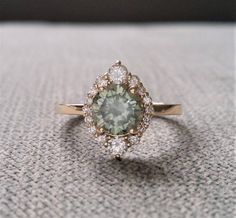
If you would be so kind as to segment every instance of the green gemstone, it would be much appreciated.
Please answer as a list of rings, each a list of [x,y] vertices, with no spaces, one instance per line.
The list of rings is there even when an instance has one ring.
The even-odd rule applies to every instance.
[[[92,108],[93,119],[95,124],[98,128],[102,128],[108,133],[114,135],[120,135],[128,133],[130,129],[135,129],[142,118],[144,112],[141,106],[141,102],[140,97],[133,94],[123,85],[110,85],[104,90],[98,93],[95,97],[93,101]]]

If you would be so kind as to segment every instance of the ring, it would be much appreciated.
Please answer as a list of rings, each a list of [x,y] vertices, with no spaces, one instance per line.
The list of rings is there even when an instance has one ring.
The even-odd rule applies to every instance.
[[[121,64],[121,61],[116,61],[104,75],[98,76],[94,84],[88,93],[85,104],[61,104],[57,107],[60,114],[77,115],[81,115],[85,117],[85,122],[90,132],[99,143],[100,144],[108,149],[115,158],[120,160],[127,150],[132,146],[139,143],[142,136],[148,127],[153,116],[172,115],[182,115],[182,109],[180,104],[174,104],[154,103],[139,78],[128,71],[127,67]]]

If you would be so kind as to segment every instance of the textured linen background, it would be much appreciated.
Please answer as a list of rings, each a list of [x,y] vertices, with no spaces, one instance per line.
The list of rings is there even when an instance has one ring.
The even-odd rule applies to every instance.
[[[234,92],[233,25],[183,25],[160,24],[144,25],[90,25],[1,23],[0,28],[0,174],[0,217],[76,217],[83,218],[108,217],[112,218],[135,217],[200,217],[216,217],[233,218],[235,203],[235,178],[234,145],[235,123]],[[138,75],[149,90],[155,101],[164,101],[168,103],[182,103],[184,108],[184,116],[154,119],[149,129],[145,134],[140,144],[121,162],[112,160],[90,137],[81,118],[56,115],[55,105],[62,102],[75,103],[83,101],[86,93],[98,74],[105,72],[112,63],[120,58],[130,71]]]

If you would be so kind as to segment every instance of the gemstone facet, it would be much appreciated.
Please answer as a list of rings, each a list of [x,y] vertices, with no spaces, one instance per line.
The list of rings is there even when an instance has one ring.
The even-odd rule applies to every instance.
[[[108,134],[115,135],[122,135],[128,133],[130,129],[136,129],[138,124],[141,120],[143,115],[143,109],[142,109],[139,97],[129,92],[129,91],[125,86],[119,85],[111,85],[106,89],[102,91],[95,96],[92,106],[92,114],[95,125],[99,128],[103,128]]]
[[[125,141],[120,138],[116,138],[112,141],[110,149],[111,152],[114,156],[119,155],[123,155],[126,150],[127,150],[127,146],[125,142]]]

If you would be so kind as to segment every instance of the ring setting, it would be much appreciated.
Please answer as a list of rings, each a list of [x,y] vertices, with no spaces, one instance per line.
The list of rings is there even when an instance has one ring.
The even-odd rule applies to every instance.
[[[59,112],[65,114],[84,115],[86,124],[90,133],[100,145],[108,149],[113,156],[117,159],[119,159],[133,146],[140,143],[141,137],[149,126],[153,116],[160,115],[176,115],[181,114],[181,107],[179,104],[171,105],[166,105],[162,103],[153,103],[151,98],[147,90],[144,86],[139,77],[129,72],[126,66],[125,67],[120,60],[113,64],[106,73],[100,76],[98,76],[88,93],[86,99],[85,104],[65,104],[59,105]]]

